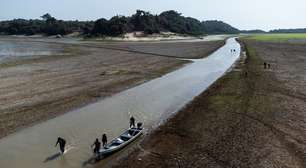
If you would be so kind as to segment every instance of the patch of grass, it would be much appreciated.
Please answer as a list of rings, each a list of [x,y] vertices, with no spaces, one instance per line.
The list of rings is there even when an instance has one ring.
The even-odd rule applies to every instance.
[[[252,40],[267,41],[287,41],[291,39],[306,39],[306,33],[282,33],[278,34],[261,34],[251,35],[243,38]]]

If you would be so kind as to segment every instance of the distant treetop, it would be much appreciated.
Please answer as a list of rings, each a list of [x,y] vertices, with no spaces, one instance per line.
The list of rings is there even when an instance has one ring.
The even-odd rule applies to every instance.
[[[48,13],[45,14],[40,17],[44,20],[48,20],[54,18]]]

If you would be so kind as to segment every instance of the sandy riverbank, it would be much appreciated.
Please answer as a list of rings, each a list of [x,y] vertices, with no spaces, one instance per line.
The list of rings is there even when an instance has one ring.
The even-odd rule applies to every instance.
[[[189,58],[195,58],[204,57],[218,48],[223,45],[223,41],[207,42],[197,42],[195,46],[190,43],[171,43],[163,44],[163,49],[160,50],[161,46],[157,43],[151,44],[139,43],[135,44],[117,43],[112,43],[111,48],[107,44],[95,43],[73,43],[49,40],[27,38],[25,41],[28,46],[40,46],[41,44],[57,51],[55,55],[40,55],[19,57],[0,63],[1,72],[0,77],[0,137],[3,137],[20,129],[54,117],[74,109],[91,103],[108,96],[165,74],[178,68],[189,62],[187,61],[179,60],[174,57]],[[9,41],[17,44],[23,42],[21,38],[7,38],[2,42]]]
[[[216,168],[220,167],[277,167],[302,168],[306,166],[305,150],[306,138],[305,134],[306,126],[305,102],[306,96],[304,87],[306,83],[305,77],[306,47],[302,45],[285,43],[246,41],[249,56],[238,64],[235,69],[220,79],[208,90],[199,96],[166,123],[144,139],[133,152],[123,159],[117,161],[113,167],[210,167]],[[271,69],[264,69],[263,65],[265,61],[271,64]]]
[[[205,41],[222,40],[232,35],[208,35],[194,36],[177,34],[169,32],[162,32],[158,34],[146,35],[141,32],[134,32],[132,33],[128,33],[124,35],[121,37],[117,37],[89,38],[86,40],[99,41],[109,41],[128,42],[154,42],[181,41]]]

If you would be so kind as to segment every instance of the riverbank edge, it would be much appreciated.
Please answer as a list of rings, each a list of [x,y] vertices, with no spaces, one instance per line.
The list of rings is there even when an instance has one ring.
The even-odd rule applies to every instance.
[[[159,158],[165,157],[155,152],[148,152],[143,146],[151,143],[151,138],[156,139],[153,141],[163,141],[162,134],[156,138],[158,133],[159,134],[162,132],[168,132],[164,129],[172,127],[173,123],[179,118],[179,116],[186,112],[189,107],[193,106],[197,100],[204,97],[208,98],[212,93],[216,92],[216,88],[222,87],[219,85],[223,85],[225,79],[239,67],[246,62],[247,57],[246,52],[245,45],[240,39],[236,38],[236,40],[240,45],[241,49],[240,56],[226,72],[210,86],[204,91],[199,95],[195,97],[192,101],[187,104],[179,111],[163,121],[161,125],[153,130],[151,130],[144,135],[137,141],[130,145],[130,148],[124,151],[120,154],[116,154],[116,159],[111,161],[107,163],[103,161],[102,163],[97,163],[96,167],[112,167],[116,168],[125,167],[132,167],[130,168],[139,167],[144,167],[148,166],[157,167],[164,167],[157,164],[153,166],[151,164],[147,165],[141,165],[143,164],[138,165],[138,163],[145,163],[144,159],[142,157],[147,155],[150,153],[154,155],[158,155]],[[226,42],[229,38],[226,38],[224,42],[225,46]],[[208,55],[214,53],[217,49]],[[147,163],[153,162],[152,161],[148,161]]]
[[[147,135],[144,136],[143,139],[136,143],[135,147],[126,152],[123,156],[112,163],[107,165],[106,167],[113,167],[117,168],[124,167],[165,167],[170,167],[185,166],[179,164],[180,160],[174,155],[171,152],[167,153],[162,153],[165,151],[158,151],[158,149],[153,149],[162,146],[167,149],[167,145],[174,144],[169,148],[173,150],[173,146],[179,145],[178,148],[184,148],[184,146],[180,146],[182,142],[181,141],[177,142],[177,140],[171,140],[171,137],[175,139],[178,137],[187,141],[188,141],[189,136],[184,133],[180,132],[183,129],[178,129],[176,125],[182,125],[186,124],[182,117],[183,116],[188,115],[190,109],[196,110],[197,106],[201,106],[199,101],[204,100],[203,104],[209,107],[210,100],[220,93],[218,94],[226,84],[231,83],[235,83],[231,77],[234,76],[244,78],[248,75],[249,68],[246,64],[249,62],[249,58],[250,52],[255,52],[250,50],[252,49],[246,47],[243,41],[236,39],[239,43],[241,47],[240,57],[224,75],[220,78],[206,90],[194,99],[178,112],[174,115],[166,120],[163,125],[160,126]],[[177,160],[176,164],[173,162],[169,164],[167,162],[172,159],[173,160]],[[193,144],[193,149],[197,148],[196,144]],[[157,158],[160,158],[157,160],[163,160],[162,162],[154,160]],[[196,119],[199,116],[193,116],[192,118]],[[191,142],[187,142],[186,146],[190,145]],[[261,60],[255,60],[256,64]],[[167,134],[171,134],[170,138]],[[197,162],[196,159],[192,161]],[[183,157],[188,157],[186,156],[180,156]]]
[[[116,90],[117,91],[109,95],[102,97],[91,96],[86,100],[82,99],[82,102],[81,102],[77,104],[69,105],[67,108],[63,109],[55,109],[56,113],[53,113],[50,115],[31,123],[26,124],[22,124],[22,125],[16,128],[7,128],[5,132],[1,132],[0,135],[0,140],[8,136],[15,134],[24,129],[29,128],[36,125],[65,114],[86,106],[90,104],[95,103],[104,99],[112,96],[126,90],[133,88],[150,81],[175,71],[193,62],[189,61],[191,60],[181,58],[177,58],[173,57],[172,59],[179,59],[183,61],[179,63],[178,63],[173,66],[164,68],[162,68],[157,72],[157,76],[146,77],[145,79],[137,79],[132,81],[128,81],[128,83],[122,83],[112,87],[113,88],[107,88],[111,90]],[[205,55],[201,56],[203,58],[207,57],[225,45],[228,38],[224,39],[226,40],[223,40],[222,44],[209,52]],[[26,60],[24,61],[28,61],[30,60]],[[128,52],[130,51],[125,51]]]
[[[38,39],[42,38],[51,39],[73,39],[78,41],[101,42],[166,42],[172,42],[188,40],[202,40],[210,36],[228,36],[230,37],[234,35],[230,34],[214,34],[196,35],[174,34],[168,36],[161,33],[162,34],[158,34],[138,37],[113,37],[109,36],[101,37],[94,37],[78,36],[68,35],[60,37],[60,38],[55,35],[54,36],[36,35],[29,36],[23,35],[8,35],[0,34],[0,37],[19,38]]]
[[[243,40],[239,40],[243,51],[247,54],[244,60],[243,56],[233,69],[214,83],[211,87],[197,97],[163,125],[147,136],[132,150],[124,157],[120,158],[108,167],[113,167],[117,168],[124,167],[128,168],[155,167],[212,167],[216,168],[231,167],[279,167],[291,165],[293,167],[305,167],[301,161],[301,153],[286,132],[282,132],[277,126],[280,115],[279,105],[282,104],[274,94],[276,90],[282,86],[275,74],[274,69],[265,69],[263,65],[264,60],[248,42]]]

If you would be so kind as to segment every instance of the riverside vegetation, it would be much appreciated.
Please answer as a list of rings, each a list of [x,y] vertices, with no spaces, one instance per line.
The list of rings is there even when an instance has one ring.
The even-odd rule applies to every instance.
[[[73,33],[78,33],[84,36],[119,36],[130,32],[141,31],[147,34],[160,33],[161,31],[170,32],[181,34],[192,35],[215,34],[239,33],[239,30],[221,21],[204,21],[202,22],[194,18],[181,16],[182,14],[172,10],[163,12],[158,15],[154,15],[148,12],[137,9],[136,13],[131,16],[125,16],[117,15],[108,20],[103,18],[93,21],[68,21],[58,20],[49,14],[42,15],[40,19],[29,20],[21,19],[17,19],[0,22],[0,34],[15,35],[29,35],[42,34],[50,36],[51,35],[65,35]]]

